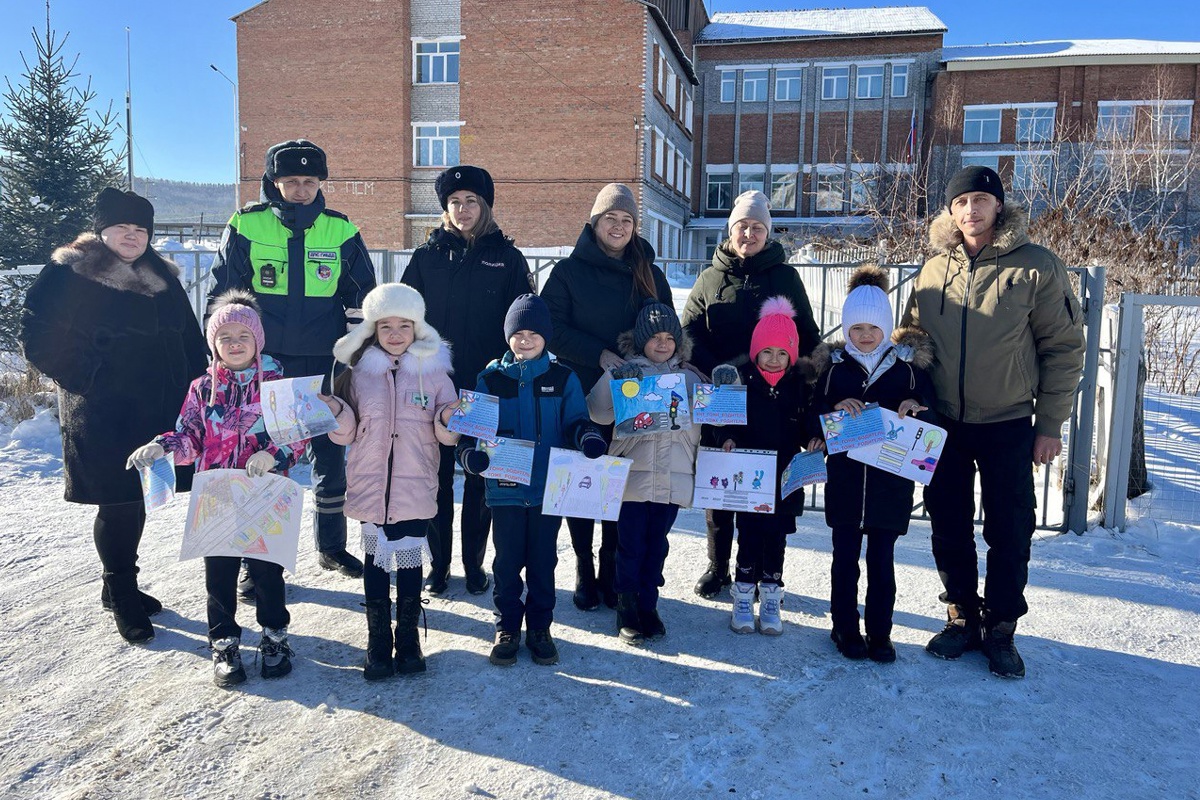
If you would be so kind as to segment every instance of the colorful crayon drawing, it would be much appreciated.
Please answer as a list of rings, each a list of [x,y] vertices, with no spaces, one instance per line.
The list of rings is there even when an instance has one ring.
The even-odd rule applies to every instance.
[[[618,438],[677,430],[691,426],[692,418],[687,398],[686,379],[682,373],[669,373],[634,379],[617,379],[611,381],[615,423],[614,436]]]
[[[174,469],[174,457],[173,453],[166,453],[164,457],[156,460],[147,467],[139,468],[139,476],[143,490],[145,512],[149,513],[166,504],[175,496],[176,482],[176,477]]]
[[[900,418],[891,410],[881,409],[881,417],[885,425],[896,434],[876,443],[848,450],[847,454],[850,458],[876,468],[928,486],[937,466],[946,438],[946,430],[912,417]]]
[[[336,429],[337,423],[331,411],[317,396],[321,389],[322,375],[266,381],[262,385],[262,405],[263,421],[272,440],[278,445],[285,445],[324,434]]]
[[[301,488],[291,479],[275,475],[251,478],[242,470],[219,469],[199,472],[195,475],[180,555],[180,561],[208,556],[226,556],[264,560],[279,564],[294,574],[296,563],[303,505]]]
[[[546,486],[543,498],[543,514],[551,515],[615,521],[618,517],[625,486],[633,461],[604,455],[596,459],[589,459],[577,451],[557,448],[550,448]]]
[[[729,453],[717,448],[701,447],[697,455],[693,502],[694,507],[761,513],[772,513],[776,498],[776,451],[734,449]],[[746,474],[754,476],[747,487]]]

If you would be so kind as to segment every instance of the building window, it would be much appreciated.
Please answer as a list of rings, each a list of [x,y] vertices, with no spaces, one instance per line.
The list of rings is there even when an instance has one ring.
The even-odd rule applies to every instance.
[[[1014,158],[1014,168],[1012,184],[1014,190],[1023,191],[1027,193],[1041,193],[1050,190],[1051,174],[1051,159],[1046,154],[1016,154]]]
[[[715,254],[717,247],[719,246],[721,233],[705,233],[705,239],[704,243],[705,251],[705,260],[710,262]]]
[[[974,155],[964,154],[962,157],[962,167],[973,166],[984,166],[998,172],[998,156],[992,155]]]
[[[895,98],[908,96],[908,87],[909,65],[892,65],[891,88],[891,97]]]
[[[728,211],[732,210],[732,174],[709,174],[707,188],[707,209],[712,210],[723,210]]]
[[[845,198],[845,178],[844,171],[818,171],[816,178],[816,212],[842,212]]]
[[[694,109],[693,98],[689,90],[686,96],[686,101],[683,110],[683,124],[685,129],[689,134],[693,132],[693,119]]]
[[[723,103],[731,103],[735,102],[736,94],[736,72],[733,70],[725,70],[721,72],[720,85],[720,101]]]
[[[459,83],[459,63],[460,41],[440,41],[438,42],[415,42],[415,82],[419,84],[436,83]]]
[[[1116,140],[1132,138],[1134,129],[1135,109],[1134,104],[1111,104],[1098,106],[1097,137],[1103,140]]]
[[[436,125],[419,125],[414,128],[414,166],[450,166],[459,163],[459,125],[434,124]]]
[[[877,196],[878,176],[877,170],[852,171],[851,176],[851,189],[850,196],[851,210],[856,212],[870,209],[873,205]]]
[[[822,100],[833,100],[848,99],[848,89],[849,67],[824,67],[822,71]]]
[[[771,189],[770,202],[772,209],[788,212],[794,212],[796,205],[797,179],[798,175],[796,172],[785,172],[779,173],[771,172]]]
[[[997,108],[993,109],[964,109],[963,144],[996,143],[1000,142],[1000,128],[1001,110]]]
[[[763,102],[767,100],[768,70],[748,70],[743,73],[743,79],[742,102]]]
[[[754,173],[739,173],[738,195],[748,191],[756,191],[763,192],[765,184],[765,174],[761,172]]]
[[[1152,107],[1153,136],[1156,140],[1181,142],[1190,140],[1190,135],[1192,112],[1192,105],[1188,103],[1175,103],[1165,102]]]
[[[872,99],[883,98],[883,79],[884,67],[880,66],[861,66],[857,68],[856,87],[856,97],[860,99]]]
[[[662,131],[654,130],[655,138],[654,136],[655,145],[653,174],[661,179],[665,174],[665,143]]]
[[[801,96],[802,69],[781,69],[776,71],[775,96],[775,101],[799,101]]]
[[[1055,108],[1017,108],[1016,141],[1024,143],[1033,142],[1047,142],[1053,139],[1054,132]]]
[[[666,89],[664,94],[664,98],[668,109],[674,112],[678,104],[678,80],[674,71],[668,67],[667,72]]]

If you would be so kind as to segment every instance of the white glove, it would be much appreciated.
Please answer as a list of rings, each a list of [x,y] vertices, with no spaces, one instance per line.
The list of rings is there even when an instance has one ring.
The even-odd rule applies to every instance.
[[[274,470],[276,463],[275,457],[270,453],[266,451],[258,451],[250,456],[246,463],[245,469],[248,476],[253,477],[260,477]]]
[[[126,469],[139,469],[150,466],[156,460],[162,458],[165,454],[164,448],[160,445],[152,442],[137,449],[127,458]]]

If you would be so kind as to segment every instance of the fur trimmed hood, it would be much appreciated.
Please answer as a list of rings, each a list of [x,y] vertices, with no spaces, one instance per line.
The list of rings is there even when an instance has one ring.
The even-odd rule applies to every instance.
[[[633,329],[621,333],[618,337],[618,353],[627,360],[637,357],[644,357],[643,353],[636,351]],[[670,361],[686,362],[691,359],[693,348],[693,339],[685,329],[677,343],[676,351]]]
[[[399,357],[399,368],[401,372],[411,375],[424,377],[436,374],[448,374],[452,372],[451,352],[449,344],[439,338],[416,340],[403,355]],[[370,346],[364,352],[353,369],[366,375],[382,375],[392,368],[395,358],[378,346]],[[432,331],[431,327],[425,325],[425,330]]]
[[[1026,209],[1011,201],[1005,201],[995,229],[992,246],[999,254],[1004,254],[1029,241],[1028,236],[1029,215]],[[956,225],[950,211],[944,208],[931,224],[929,238],[930,244],[937,253],[951,253],[963,244],[962,234]]]
[[[151,296],[166,290],[168,279],[178,280],[182,270],[173,262],[164,258],[148,246],[144,254],[132,265],[126,265],[108,248],[97,234],[89,232],[80,235],[70,244],[57,248],[52,255],[52,261],[69,267],[79,276],[113,289]]]
[[[366,295],[363,302],[363,321],[338,340],[333,347],[333,355],[341,363],[349,365],[357,352],[374,337],[376,321],[393,316],[414,322],[414,340],[406,353],[419,363],[439,356],[443,347],[447,361],[445,372],[452,373],[449,362],[450,354],[450,345],[442,339],[438,331],[425,320],[425,305],[423,297],[416,289],[400,283],[390,283],[377,286]],[[410,368],[421,373],[426,371],[425,366],[415,364]]]

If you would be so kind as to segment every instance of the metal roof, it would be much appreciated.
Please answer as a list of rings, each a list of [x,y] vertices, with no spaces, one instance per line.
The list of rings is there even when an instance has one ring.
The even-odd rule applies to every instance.
[[[710,22],[700,33],[696,44],[711,44],[752,40],[808,39],[814,38],[946,33],[946,25],[926,7],[884,7],[858,9],[821,9],[769,12],[723,13],[713,15]]]

